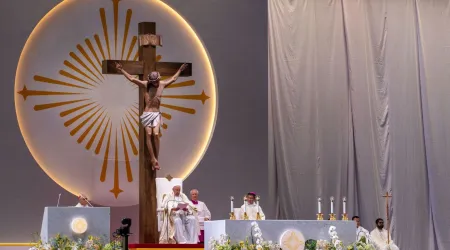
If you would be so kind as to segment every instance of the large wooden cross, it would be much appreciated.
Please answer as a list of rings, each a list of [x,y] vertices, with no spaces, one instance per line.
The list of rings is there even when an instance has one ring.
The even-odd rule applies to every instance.
[[[387,242],[389,247],[390,241],[390,227],[389,210],[389,198],[393,197],[392,196],[392,195],[388,193],[390,192],[386,192],[386,194],[381,197],[384,197],[386,200],[386,211],[387,227],[387,233],[388,237]]]
[[[122,74],[115,68],[115,62],[121,63],[125,71],[132,75],[138,75],[141,80],[145,80],[149,73],[153,71],[158,71],[161,76],[170,76],[174,75],[183,63],[169,62],[156,62],[156,45],[161,45],[161,38],[156,35],[156,24],[153,22],[143,22],[138,24],[139,44],[139,61],[108,60],[102,61],[102,74]],[[139,233],[139,243],[158,243],[157,214],[156,208],[157,204],[156,197],[156,172],[151,168],[149,152],[145,142],[145,138],[146,134],[142,125],[140,123],[139,136]],[[142,113],[144,108],[144,92],[140,88],[139,95],[139,112]],[[192,65],[188,64],[187,68],[179,76],[192,76]]]

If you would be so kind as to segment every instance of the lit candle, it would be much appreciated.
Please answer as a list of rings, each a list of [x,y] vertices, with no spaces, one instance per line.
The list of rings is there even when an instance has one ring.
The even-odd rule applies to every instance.
[[[331,214],[335,213],[334,212],[333,210],[334,204],[334,197],[332,197],[334,196],[330,197],[331,209]]]
[[[230,197],[231,205],[231,213],[235,212],[234,211],[234,204],[233,206],[234,197],[232,196]]]
[[[346,197],[343,197],[343,213],[346,214]]]
[[[321,211],[321,198],[318,198],[318,212],[320,215]]]

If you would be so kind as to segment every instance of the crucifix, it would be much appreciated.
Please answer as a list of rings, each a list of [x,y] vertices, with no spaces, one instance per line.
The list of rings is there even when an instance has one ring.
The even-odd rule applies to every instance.
[[[389,247],[390,241],[390,227],[389,210],[389,198],[393,197],[392,196],[392,195],[388,193],[390,192],[386,192],[386,194],[381,197],[384,197],[386,200],[386,211],[387,227],[387,234],[388,236],[387,243]]]
[[[160,36],[156,34],[156,24],[153,22],[142,22],[138,24],[139,46],[139,61],[111,60],[104,60],[102,63],[102,74],[123,74],[116,68],[115,63],[120,63],[125,71],[132,75],[138,75],[140,80],[144,80],[149,73],[153,71],[158,71],[161,76],[170,76],[174,75],[183,63],[173,62],[156,62],[156,46],[162,46],[162,40]],[[157,213],[156,188],[156,171],[152,169],[149,151],[145,141],[147,136],[141,123],[139,123],[139,197],[139,243],[158,243]],[[145,90],[139,89],[139,111],[141,115],[145,107],[144,96]],[[186,68],[179,76],[192,76],[192,66],[189,62]]]

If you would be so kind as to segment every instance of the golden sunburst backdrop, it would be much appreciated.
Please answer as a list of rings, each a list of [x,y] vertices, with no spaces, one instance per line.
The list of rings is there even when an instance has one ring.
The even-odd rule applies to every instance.
[[[161,169],[159,176],[169,175],[184,178],[195,169],[207,148],[213,132],[217,110],[217,89],[213,68],[205,48],[195,32],[184,19],[168,6],[158,0],[66,0],[59,4],[42,19],[30,36],[21,55],[16,75],[15,94],[16,111],[22,134],[31,153],[41,167],[53,180],[72,193],[85,193],[94,203],[110,206],[124,206],[138,204],[138,185],[139,117],[138,88],[120,75],[102,75],[102,60],[139,60],[137,32],[138,22],[155,22],[157,34],[163,36],[163,47],[158,47],[156,60],[168,62],[189,62],[193,64],[192,77],[181,77],[164,92],[161,107],[164,123],[161,140],[160,161]]]

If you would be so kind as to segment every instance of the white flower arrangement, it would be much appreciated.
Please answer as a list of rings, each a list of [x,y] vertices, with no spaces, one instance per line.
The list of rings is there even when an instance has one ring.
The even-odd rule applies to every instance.
[[[336,250],[343,250],[344,246],[342,241],[340,240],[339,239],[338,235],[336,231],[336,227],[331,225],[328,232],[331,239],[331,241]]]
[[[256,222],[251,223],[252,228],[251,229],[251,236],[253,244],[248,242],[248,236],[245,241],[241,241],[238,243],[232,244],[228,235],[220,235],[219,241],[211,237],[208,244],[208,249],[211,250],[281,250],[280,244],[275,244],[271,241],[264,241],[261,230]]]
[[[354,244],[347,247],[347,250],[376,250],[376,249],[370,241],[368,239],[370,238],[365,238],[367,237],[363,236],[359,239],[360,240],[354,243]]]
[[[329,246],[329,242],[326,240],[318,240],[316,244],[316,250],[327,250]]]

